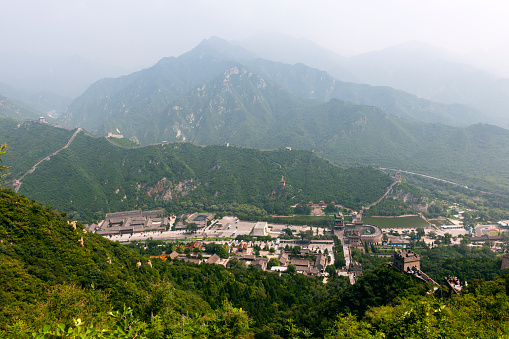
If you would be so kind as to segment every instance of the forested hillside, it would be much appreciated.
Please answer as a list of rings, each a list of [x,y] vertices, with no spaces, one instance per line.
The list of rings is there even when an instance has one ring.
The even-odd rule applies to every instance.
[[[101,219],[106,212],[163,207],[172,212],[201,210],[236,213],[240,216],[264,216],[268,213],[284,214],[290,212],[289,207],[298,203],[325,200],[328,204],[331,200],[356,210],[374,201],[383,194],[392,181],[388,175],[369,167],[342,169],[308,151],[264,151],[235,147],[217,146],[201,147],[183,143],[142,147],[133,149],[114,146],[104,138],[93,138],[80,132],[68,148],[40,164],[35,172],[28,174],[23,180],[20,192],[33,199],[49,204],[60,211],[67,211],[73,219],[84,220]],[[15,141],[8,152],[14,160],[25,149]],[[44,132],[47,126],[39,125],[40,132]],[[10,165],[10,161],[4,160],[5,165]]]
[[[38,123],[21,125],[4,119],[0,129],[0,141],[8,144],[10,150],[4,157],[4,163],[12,168],[9,180],[17,179],[37,162],[50,155],[49,161],[43,161],[35,172],[26,176],[19,192],[72,214],[75,219],[84,220],[101,219],[105,212],[142,208],[166,207],[174,212],[194,209],[257,215],[289,213],[288,206],[301,202],[333,201],[355,209],[368,205],[382,195],[390,180],[374,169],[341,169],[319,159],[310,151],[280,151],[268,152],[242,148],[218,146],[203,148],[182,143],[144,147],[133,149],[114,146],[103,138],[93,138],[81,132],[68,148],[55,156],[51,155],[66,144],[73,132]],[[273,140],[281,147],[288,145],[278,137],[287,136],[305,148],[316,148],[306,143],[302,135],[307,135],[320,140],[321,150],[314,152],[343,166],[371,165],[421,172],[456,181],[470,187],[502,192],[509,186],[508,174],[502,169],[508,166],[509,132],[491,125],[476,125],[466,128],[452,128],[447,126],[412,123],[386,115],[373,108],[359,111],[357,106],[333,100],[315,112],[321,119],[303,116],[300,125],[296,121],[286,132],[283,126],[253,134],[261,149]],[[197,133],[195,139],[215,136],[222,139],[220,134]],[[247,136],[237,135],[235,142],[243,145],[247,144]],[[193,133],[201,126],[188,129]],[[283,176],[286,183],[285,187],[280,182]]]
[[[302,99],[316,99],[324,103],[334,98],[358,104],[376,106],[387,113],[415,121],[432,122],[464,126],[468,124],[484,121],[480,113],[466,106],[439,104],[387,87],[375,87],[344,82],[335,79],[325,72],[300,64],[293,66],[261,59],[241,48],[216,37],[205,40],[192,50],[176,58],[165,58],[152,67],[115,79],[104,79],[95,83],[69,106],[68,110],[60,119],[62,124],[84,128],[100,135],[110,132],[119,132],[144,144],[175,138],[184,117],[174,116],[169,110],[194,109],[186,114],[185,119],[198,122],[204,108],[217,112],[228,111],[238,113],[237,122],[246,120],[244,125],[232,124],[240,132],[251,133],[253,119],[261,120],[266,127],[272,120],[266,118],[267,112],[277,108],[284,110],[279,114],[270,111],[270,116],[278,122],[281,117],[294,113],[287,110],[293,106],[302,106],[301,110],[307,115],[313,116],[315,108],[304,101],[291,98],[286,94],[263,90],[266,85],[279,86],[278,92],[287,91]],[[226,97],[215,98],[210,96],[210,88],[218,87],[225,78],[217,78],[232,73],[233,67],[246,73],[261,82],[255,86],[260,91],[244,91],[242,98],[229,98],[228,93],[232,88],[221,87]],[[223,119],[213,119],[215,128],[224,127],[228,122]],[[255,106],[263,103],[262,107]]]
[[[508,316],[507,275],[489,282],[473,281],[461,296],[450,295],[445,289],[430,295],[425,292],[432,287],[423,285],[408,276],[382,266],[359,278],[355,285],[349,286],[343,278],[331,277],[326,285],[321,280],[297,274],[277,274],[239,265],[229,269],[216,265],[164,261],[141,256],[116,243],[85,231],[82,224],[74,225],[56,211],[1,188],[0,193],[0,310],[0,336],[4,338],[32,338],[35,332],[47,339],[58,333],[65,338],[87,331],[87,338],[195,338],[201,336],[216,338],[358,338],[406,338],[410,337],[493,338],[508,335]],[[445,268],[441,273],[450,274]]]
[[[24,123],[9,119],[0,118],[0,142],[8,144],[11,150],[2,157],[4,163],[8,163],[11,167],[10,171],[12,174],[8,179],[12,180],[17,179],[31,168],[36,163],[66,145],[73,132],[69,130],[58,128],[44,124],[34,123]]]
[[[187,141],[203,145],[224,144],[270,149],[286,147],[310,149],[341,166],[362,166],[369,165],[420,172],[484,190],[502,192],[509,188],[509,179],[503,169],[508,165],[509,135],[506,130],[488,125],[478,124],[467,127],[453,127],[438,123],[418,123],[433,121],[464,125],[477,120],[477,112],[464,106],[436,104],[387,87],[376,87],[338,82],[326,73],[301,65],[291,66],[258,59],[247,52],[220,39],[207,39],[191,51],[179,57],[163,59],[155,66],[124,77],[99,81],[72,104],[62,121],[101,134],[108,132],[120,133],[134,141],[146,144],[164,141]]]

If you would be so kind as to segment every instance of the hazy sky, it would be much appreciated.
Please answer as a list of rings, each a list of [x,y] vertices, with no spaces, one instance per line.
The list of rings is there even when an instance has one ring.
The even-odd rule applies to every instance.
[[[424,0],[332,0],[328,1],[272,0],[254,0],[250,1],[234,0],[103,0],[4,0],[0,13],[0,44],[2,50],[17,53],[30,53],[46,55],[76,55],[108,63],[114,62],[130,67],[149,66],[164,56],[177,56],[192,48],[203,39],[214,35],[228,40],[245,38],[259,31],[284,33],[298,38],[306,38],[346,56],[383,48],[411,40],[425,41],[458,53],[466,53],[479,47],[488,51],[494,46],[508,42],[509,22],[508,17],[509,3],[502,0]]]

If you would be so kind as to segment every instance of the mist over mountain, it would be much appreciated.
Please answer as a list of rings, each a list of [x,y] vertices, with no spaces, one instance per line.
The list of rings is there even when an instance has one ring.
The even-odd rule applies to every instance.
[[[346,58],[305,40],[275,35],[276,42],[270,44],[271,38],[266,36],[269,42],[265,47],[260,37],[256,36],[252,38],[236,41],[240,45],[260,55],[290,64],[301,62],[327,72],[338,79],[376,86],[387,86],[435,102],[450,104],[460,104],[468,106],[480,113],[473,121],[469,119],[467,123],[480,122],[495,124],[505,128],[509,127],[509,118],[506,113],[509,102],[506,80],[465,62],[468,58],[459,56],[427,43],[412,41],[384,49]],[[338,73],[338,69],[344,70]],[[478,65],[483,63],[478,61]]]
[[[259,33],[245,39],[231,41],[233,43],[239,45],[252,52],[264,59],[290,64],[296,64],[301,63],[311,67],[326,71],[335,78],[342,81],[353,82],[357,82],[358,78],[346,67],[348,59],[311,41],[301,38],[299,39],[286,35],[274,33]]]
[[[465,106],[437,104],[387,87],[375,87],[338,81],[327,73],[301,64],[291,65],[261,59],[240,47],[218,38],[211,38],[204,41],[192,50],[178,57],[165,58],[150,68],[115,79],[104,79],[94,84],[70,105],[66,113],[60,119],[61,123],[76,127],[82,127],[98,134],[120,133],[144,144],[169,140],[188,140],[207,143],[230,142],[225,136],[236,132],[230,130],[220,140],[208,134],[220,133],[219,126],[224,126],[228,119],[244,122],[244,126],[235,126],[235,130],[244,132],[244,128],[251,130],[253,135],[258,128],[265,130],[282,123],[287,124],[297,115],[291,109],[304,110],[319,103],[307,101],[311,99],[326,102],[331,99],[336,98],[349,102],[380,107],[388,113],[414,121],[437,122],[454,125],[465,125],[483,120],[478,112]],[[217,93],[210,92],[210,88],[218,88],[228,80],[224,75],[231,72],[233,82],[257,79],[265,86],[235,83],[234,87],[243,87],[244,92],[235,94],[230,88],[223,88]],[[208,121],[215,121],[215,125],[209,127],[205,133],[192,133],[184,119],[195,119],[203,125]],[[238,110],[233,117],[205,118],[205,112],[218,112],[222,110]],[[252,106],[257,101],[266,101],[266,105]],[[261,124],[252,123],[257,119],[265,122]],[[239,78],[235,77],[235,72],[241,73]],[[232,94],[230,98],[224,98],[228,94]],[[182,112],[187,116],[196,118],[185,118]],[[182,110],[179,115],[175,110]],[[281,120],[284,115],[286,120]]]
[[[34,119],[38,117],[38,113],[36,111],[24,104],[15,102],[1,95],[0,96],[0,118],[8,118],[17,120],[22,121],[28,119]]]
[[[0,81],[12,87],[24,92],[36,93],[42,91],[53,92],[62,97],[75,98],[84,92],[88,86],[102,78],[116,76],[132,71],[128,69],[114,65],[107,65],[77,56],[62,57],[56,56],[44,56],[32,54],[14,54],[9,52],[0,54]]]
[[[6,84],[0,83],[0,94],[12,100],[17,102],[21,105],[29,106],[33,110],[39,112],[42,116],[56,117],[66,111],[68,105],[72,102],[71,98],[62,96],[50,91],[42,90],[37,92],[25,91],[16,89]]]
[[[486,117],[486,122],[493,123],[505,128],[509,126],[509,118],[506,113],[509,106],[508,92],[505,84],[506,80],[475,67],[455,60],[454,56],[442,49],[438,49],[428,44],[413,42],[353,57],[349,61],[349,69],[364,82],[375,85],[387,85],[434,101],[448,103],[459,103],[468,105],[481,111]]]

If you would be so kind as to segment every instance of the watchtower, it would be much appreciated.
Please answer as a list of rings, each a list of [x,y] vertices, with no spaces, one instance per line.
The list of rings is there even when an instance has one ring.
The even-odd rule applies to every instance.
[[[393,266],[397,269],[404,272],[408,270],[420,270],[420,255],[410,250],[399,250],[394,253],[394,262]]]

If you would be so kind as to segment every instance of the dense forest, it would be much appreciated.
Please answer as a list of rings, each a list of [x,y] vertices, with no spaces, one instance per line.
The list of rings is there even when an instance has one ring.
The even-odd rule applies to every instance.
[[[509,306],[507,276],[491,275],[492,281],[473,280],[461,296],[450,295],[446,290],[434,295],[426,293],[431,288],[381,264],[360,278],[351,287],[343,277],[331,277],[326,285],[319,279],[296,274],[277,274],[238,264],[229,269],[220,266],[151,259],[136,253],[121,245],[85,231],[80,223],[75,229],[68,219],[50,208],[3,189],[0,193],[0,300],[0,338],[32,338],[32,332],[44,339],[63,331],[68,338],[87,332],[87,338],[192,338],[198,336],[218,338],[310,338],[380,337],[393,338],[422,337],[497,337],[508,334],[509,318],[506,311]],[[439,257],[440,251],[428,252],[429,262],[422,262],[430,271],[433,265],[440,266],[438,274],[462,274],[462,270],[454,272],[453,267],[466,267],[474,261],[455,254],[462,251],[457,249],[443,259]],[[487,252],[484,260],[493,267],[500,263]],[[456,262],[443,265],[440,260],[447,260],[452,255]]]
[[[174,143],[136,148],[126,148],[115,146],[104,138],[94,138],[80,131],[69,147],[40,164],[36,170],[25,177],[19,192],[69,214],[73,220],[89,221],[102,219],[105,213],[135,209],[166,208],[169,213],[208,211],[215,213],[233,213],[241,217],[266,217],[271,214],[286,215],[293,211],[289,208],[295,204],[321,201],[338,203],[350,208],[357,209],[374,201],[383,194],[392,181],[389,175],[370,167],[340,168],[317,156],[311,151],[289,151],[285,150],[263,151],[248,148],[217,146],[201,147],[186,143]],[[17,127],[17,125],[1,128],[4,134],[13,133],[8,140],[10,149],[3,163],[13,167],[10,179],[16,179],[33,164],[65,145],[73,132],[40,124],[31,124]],[[40,138],[48,142],[30,149]],[[50,151],[47,145],[54,145]]]

